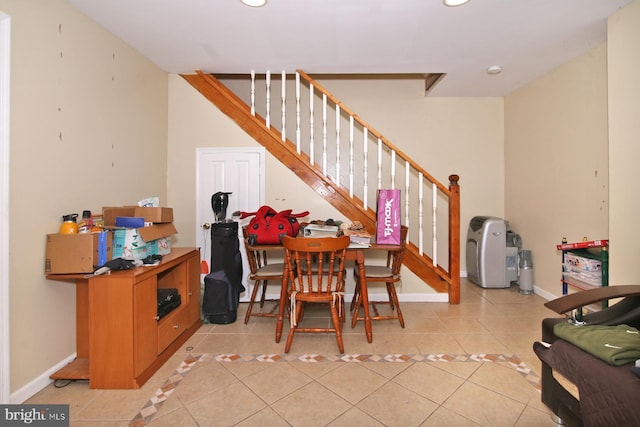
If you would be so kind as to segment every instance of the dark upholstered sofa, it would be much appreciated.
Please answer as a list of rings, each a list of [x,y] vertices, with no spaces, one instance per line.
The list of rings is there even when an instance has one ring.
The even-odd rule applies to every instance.
[[[587,325],[619,325],[623,324],[640,329],[640,284],[597,288],[578,292],[549,301],[544,305],[564,317],[544,319],[542,323],[542,341],[551,346],[539,342],[533,343],[534,351],[542,363],[541,382],[543,403],[567,426],[604,426],[640,426],[640,379],[634,371],[634,361],[620,366],[612,365],[563,339],[559,339],[554,333],[554,326],[559,322],[567,322],[569,318],[575,318],[576,309],[606,300],[615,299],[609,307],[583,316],[578,315],[578,320]]]

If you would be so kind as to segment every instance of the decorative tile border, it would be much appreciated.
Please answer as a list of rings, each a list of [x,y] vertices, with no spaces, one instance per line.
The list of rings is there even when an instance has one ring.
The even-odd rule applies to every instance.
[[[138,427],[147,425],[156,414],[165,401],[169,398],[175,389],[184,378],[196,364],[200,360],[202,355],[195,356],[189,355],[185,360],[181,362],[179,366],[176,370],[154,394],[149,401],[148,400],[140,411],[129,424],[130,427]]]
[[[439,362],[449,363],[454,362],[500,362],[505,363],[521,374],[535,389],[540,390],[540,378],[520,360],[517,356],[508,354],[415,354],[411,355],[403,354],[355,354],[333,355],[305,354],[298,355],[282,354],[240,354],[205,353],[198,355],[189,355],[180,364],[176,370],[145,404],[138,414],[129,423],[129,427],[141,427],[149,424],[164,403],[168,399],[179,384],[198,362],[260,362],[265,363],[288,362],[313,363],[335,362],[350,363],[369,363],[373,362],[392,363]]]

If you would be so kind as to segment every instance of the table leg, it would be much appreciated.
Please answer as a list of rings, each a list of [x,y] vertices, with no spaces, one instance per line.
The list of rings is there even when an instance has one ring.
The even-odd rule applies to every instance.
[[[356,256],[356,262],[359,270],[360,290],[364,314],[365,332],[366,332],[367,340],[370,344],[372,341],[372,328],[371,319],[368,300],[368,293],[364,260],[364,253],[362,250],[358,250]]]
[[[284,315],[286,308],[288,288],[288,283],[287,274],[285,274],[282,280],[280,297],[276,327],[275,342],[279,343],[281,338],[283,329]]]

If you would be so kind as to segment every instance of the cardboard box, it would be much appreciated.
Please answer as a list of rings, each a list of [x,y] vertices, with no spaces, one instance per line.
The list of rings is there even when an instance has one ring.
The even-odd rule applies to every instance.
[[[46,239],[45,262],[45,274],[62,274],[93,273],[96,267],[102,266],[106,262],[111,259],[112,253],[112,242],[113,236],[111,232],[105,232],[101,233],[73,234],[48,234]]]
[[[135,212],[135,207],[103,207],[102,212],[104,222],[104,226],[111,227],[115,226],[116,218],[119,217],[133,217]]]
[[[169,223],[173,222],[173,209],[166,207],[135,207],[133,216],[140,217],[144,217],[145,222],[160,223]]]
[[[150,255],[158,254],[163,255],[170,253],[170,241],[162,240],[178,232],[172,223],[165,224],[159,224],[147,227],[116,229],[114,232],[112,258],[143,259]]]
[[[116,218],[119,217],[143,217],[145,222],[158,223],[169,223],[173,222],[173,209],[166,207],[147,207],[126,206],[122,207],[103,207],[104,226],[115,226]]]
[[[171,250],[171,237],[163,237],[158,239],[147,242],[147,256],[152,255],[165,255],[170,254]]]

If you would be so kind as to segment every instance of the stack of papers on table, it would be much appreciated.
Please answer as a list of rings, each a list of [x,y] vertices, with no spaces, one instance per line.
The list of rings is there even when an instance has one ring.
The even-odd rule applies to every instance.
[[[342,231],[345,235],[349,236],[352,244],[356,244],[366,246],[370,246],[371,242],[371,236],[365,229],[357,230],[346,229]]]
[[[372,245],[370,244],[368,244],[358,243],[351,241],[348,247],[349,248],[368,248]]]

